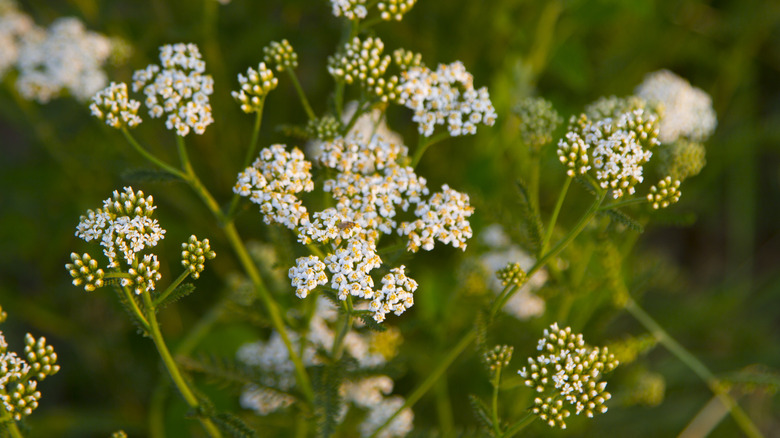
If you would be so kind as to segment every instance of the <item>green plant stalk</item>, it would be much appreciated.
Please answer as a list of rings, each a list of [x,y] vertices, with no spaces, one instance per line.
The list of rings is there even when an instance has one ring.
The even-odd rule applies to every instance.
[[[130,303],[136,318],[144,327],[148,334],[151,330],[150,324],[139,307],[130,290],[126,287],[121,287],[121,289]]]
[[[353,307],[351,297],[351,295],[348,295],[346,300],[342,301],[342,306],[344,307],[345,313],[343,323],[334,342],[331,353],[334,359],[337,360],[342,356],[344,347],[344,340],[346,335],[352,327],[354,318],[353,313]]]
[[[290,68],[285,68],[285,69],[290,77],[296,91],[298,95],[302,105],[310,121],[311,120],[315,120],[316,116],[310,105],[308,100],[302,88],[294,71]]]
[[[639,322],[669,351],[674,355],[697,375],[729,410],[736,423],[748,437],[755,438],[764,437],[752,421],[732,397],[728,393],[715,376],[704,364],[671,336],[629,296],[624,308]]]
[[[10,413],[7,413],[3,408],[3,414],[0,418],[0,427],[0,431],[4,431],[7,432],[9,437],[14,438],[24,438],[16,423],[10,415]],[[7,436],[4,433],[3,436]]]
[[[411,167],[414,168],[418,165],[423,155],[428,148],[433,145],[448,137],[449,137],[449,132],[443,132],[431,137],[426,137],[420,134],[417,147],[411,162]]]
[[[529,412],[529,413],[507,429],[500,437],[503,438],[509,438],[513,436],[519,432],[534,421],[537,417],[533,414]]]
[[[156,307],[170,295],[190,274],[190,270],[186,270],[180,274],[178,278],[168,286],[164,292],[156,297],[154,301],[154,306]]]
[[[436,408],[439,426],[440,437],[449,437],[454,435],[454,426],[451,399],[448,389],[448,383],[446,377],[438,380],[435,385]]]
[[[129,132],[126,127],[122,127],[121,131],[129,143],[145,158],[154,164],[167,172],[184,180],[187,180],[187,175],[177,169],[162,161],[142,147]],[[181,138],[178,135],[177,138]]]
[[[539,190],[540,168],[540,153],[532,150],[529,153],[528,159],[530,170],[529,189],[531,200],[538,212],[539,206]]]
[[[541,245],[539,255],[544,254],[551,238],[566,195],[571,184],[572,178],[567,176],[567,177],[561,189],[552,214]]]
[[[546,3],[539,19],[534,38],[535,43],[532,51],[528,56],[528,63],[530,64],[533,75],[536,77],[542,72],[547,62],[555,33],[555,29],[558,18],[563,10],[563,6],[560,0],[551,0]]]
[[[491,408],[492,412],[492,416],[493,428],[495,436],[501,436],[500,424],[499,420],[498,411],[498,397],[499,391],[502,366],[498,366],[492,383],[493,389]]]
[[[613,209],[630,205],[640,204],[648,202],[646,198],[638,197],[634,198],[625,200],[604,205],[600,207],[600,211]]]
[[[475,340],[477,335],[475,330],[469,330],[456,345],[426,378],[411,394],[407,396],[404,404],[373,432],[370,438],[374,438],[398,416],[404,409],[409,408],[415,404],[435,383],[446,371],[447,369],[462,352]]]
[[[348,132],[352,129],[357,121],[361,115],[365,113],[367,108],[364,108],[364,105],[366,102],[364,97],[361,92],[361,99],[359,100],[355,111],[348,122],[341,130],[342,135],[346,136]],[[370,102],[369,107],[370,109],[371,104]]]
[[[155,313],[156,311],[148,289],[142,293],[150,329],[149,333],[172,380],[182,396],[190,407],[200,414],[201,405],[186,382],[180,372],[163,339]],[[197,416],[204,428],[211,437],[221,437],[221,434],[210,419]]]
[[[540,269],[553,257],[561,251],[579,235],[579,234],[596,214],[598,212],[598,208],[606,197],[607,192],[605,191],[598,196],[594,202],[583,215],[578,222],[558,244],[536,261],[530,270],[526,273],[526,277],[529,278]],[[494,318],[499,309],[501,309],[516,291],[520,289],[518,285],[508,290],[506,294],[495,300],[490,312],[490,319]]]
[[[261,128],[262,116],[265,98],[261,99],[261,100],[257,110],[252,133],[249,145],[241,170],[242,171],[251,165],[253,159],[257,153],[257,147],[260,129]],[[238,206],[240,197],[238,193],[234,193],[230,205],[227,215],[227,218],[233,218],[236,210]]]

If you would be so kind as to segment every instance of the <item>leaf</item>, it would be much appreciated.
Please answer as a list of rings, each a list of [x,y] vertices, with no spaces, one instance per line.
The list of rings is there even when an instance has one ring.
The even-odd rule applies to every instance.
[[[601,213],[609,216],[612,220],[620,223],[637,232],[642,233],[644,232],[644,228],[642,224],[641,224],[631,217],[623,212],[617,209],[609,209],[611,210],[606,210]]]
[[[588,192],[595,197],[598,196],[598,188],[597,188],[587,179],[579,175],[574,178],[574,181],[581,185]]]
[[[534,253],[538,253],[541,247],[543,231],[543,227],[537,204],[529,195],[528,190],[525,184],[522,180],[516,180],[516,186],[519,196],[519,200],[521,227],[526,246],[530,250]]]
[[[177,301],[186,296],[190,294],[195,291],[195,286],[191,283],[184,283],[176,287],[173,292],[172,292],[155,306],[158,311],[164,308],[168,305]]]
[[[771,393],[776,393],[780,388],[780,372],[763,365],[754,365],[742,370],[729,374],[722,378],[723,381],[742,386],[746,391],[754,391],[759,388],[763,389]]]
[[[335,431],[338,424],[338,419],[343,401],[340,392],[340,388],[344,380],[344,369],[340,361],[334,364],[311,368],[312,383],[315,394],[314,412],[317,417],[318,428],[320,436],[327,437],[331,436]]]
[[[202,356],[197,359],[182,356],[177,358],[177,362],[187,371],[201,373],[208,379],[218,384],[225,386],[229,386],[233,385],[240,386],[251,384],[257,385],[262,375],[253,368],[229,358],[214,356]]]
[[[133,184],[146,183],[156,183],[165,182],[182,181],[179,177],[158,169],[133,169],[125,171],[121,174],[121,178],[126,181]]]
[[[376,322],[373,318],[373,312],[364,313],[362,312],[356,316],[364,323],[367,328],[373,331],[379,332],[383,332],[387,330],[387,327],[380,323]]]
[[[210,417],[217,427],[228,436],[236,438],[257,438],[259,435],[240,418],[227,412],[222,412]]]
[[[470,393],[469,397],[469,401],[473,412],[480,424],[486,431],[492,435],[493,426],[493,422],[490,415],[487,406],[476,396]]]

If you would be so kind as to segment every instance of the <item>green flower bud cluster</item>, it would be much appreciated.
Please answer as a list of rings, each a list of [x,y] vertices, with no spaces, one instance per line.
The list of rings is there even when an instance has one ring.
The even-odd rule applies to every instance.
[[[239,103],[242,110],[246,113],[250,113],[259,111],[265,96],[278,85],[278,79],[274,77],[272,70],[266,67],[265,63],[261,62],[256,70],[250,67],[247,71],[247,76],[238,75],[241,90],[230,92],[235,100]]]
[[[519,263],[508,263],[506,267],[501,269],[496,272],[497,277],[501,281],[503,286],[511,285],[519,286],[525,283],[527,279],[527,275]]]
[[[204,264],[206,259],[210,260],[216,258],[216,253],[212,250],[208,239],[204,239],[203,241],[199,241],[195,235],[191,235],[188,242],[182,244],[182,265],[190,272],[193,279],[198,279],[200,274],[204,269]]]
[[[156,255],[145,255],[142,261],[135,259],[132,265],[128,268],[127,273],[128,277],[122,278],[121,282],[122,286],[133,287],[136,294],[141,294],[147,290],[155,290],[155,283],[162,278],[159,272],[160,265]]]
[[[331,115],[325,115],[323,117],[309,121],[306,128],[306,131],[310,138],[312,138],[323,141],[331,141],[337,137],[341,125],[335,117]]]
[[[264,59],[265,63],[275,66],[276,70],[280,72],[286,69],[292,70],[298,67],[298,57],[289,42],[285,39],[280,42],[273,41],[267,46],[263,48],[264,54]]]
[[[566,167],[568,176],[572,178],[579,174],[584,174],[591,168],[588,153],[589,146],[581,137],[578,133],[571,131],[565,135],[565,140],[561,139],[558,144],[557,153],[560,162]]]
[[[403,49],[398,49],[393,52],[393,62],[398,66],[401,71],[404,71],[416,67],[423,67],[425,66],[422,60],[422,54]]]
[[[641,354],[653,348],[657,343],[657,339],[651,335],[642,335],[640,336],[632,337],[619,341],[608,344],[609,349],[619,361],[622,364],[628,364],[634,362],[639,354]]]
[[[573,334],[570,327],[561,329],[554,323],[549,329],[545,329],[543,338],[539,341],[537,349],[544,353],[535,358],[528,358],[529,367],[525,367],[517,373],[525,379],[525,385],[534,388],[540,395],[535,400],[531,411],[551,427],[566,428],[565,419],[572,415],[569,409],[573,407],[576,415],[583,413],[589,417],[606,412],[607,408],[604,403],[611,398],[611,394],[605,391],[607,383],[600,380],[603,374],[612,371],[619,363],[606,347],[586,347],[582,334]]]
[[[132,192],[132,189],[125,188],[122,193],[115,189],[111,198],[104,201],[103,210],[113,216],[113,218],[120,216],[140,216],[151,217],[156,208],[153,204],[153,197],[149,196],[145,198],[143,191]],[[97,211],[100,212],[99,208]]]
[[[633,386],[629,392],[625,400],[625,404],[632,405],[657,406],[663,401],[665,394],[666,382],[663,376],[657,373],[645,371],[638,375],[633,382]]]
[[[27,333],[25,340],[25,346],[24,350],[26,359],[35,378],[40,381],[51,375],[55,374],[61,369],[57,362],[57,355],[51,345],[47,345],[45,337],[41,337],[36,340],[31,334]]]
[[[380,98],[383,102],[398,101],[400,91],[399,86],[399,78],[395,75],[385,78],[386,71],[392,59],[390,55],[383,55],[384,43],[378,38],[366,38],[363,42],[356,36],[351,42],[346,44],[337,54],[328,58],[328,71],[336,80],[351,84],[356,83],[364,90]]]
[[[71,254],[72,263],[66,264],[66,268],[73,279],[73,286],[79,286],[83,285],[85,290],[89,292],[104,286],[104,271],[99,268],[97,261],[92,258],[89,254],[85,253],[81,256],[75,252]]]
[[[487,365],[490,372],[494,373],[501,368],[508,366],[508,365],[511,360],[514,349],[512,346],[502,345],[497,345],[492,349],[483,353],[483,362]]]
[[[417,0],[384,0],[377,3],[377,8],[380,12],[381,19],[388,21],[392,20],[401,21],[404,14],[408,12],[413,7]]]
[[[659,172],[663,175],[669,175],[675,180],[683,181],[688,178],[699,174],[706,163],[706,151],[704,145],[700,143],[682,138],[672,143],[664,144],[659,149]]]
[[[552,142],[554,130],[562,123],[563,119],[553,107],[551,102],[539,97],[528,97],[519,103],[513,110],[520,123],[519,127],[520,133],[524,143],[530,147],[532,151],[537,151],[543,146]]]
[[[56,364],[57,356],[52,347],[47,345],[44,337],[36,339],[29,332],[25,338],[24,356],[20,357],[14,352],[8,352],[8,346],[1,330],[0,332],[0,410],[15,421],[19,421],[24,417],[30,415],[38,406],[41,395],[37,388],[39,382],[50,376],[55,374],[60,370],[60,366]]]
[[[679,190],[680,184],[680,180],[673,180],[669,175],[655,185],[651,186],[647,198],[648,202],[652,205],[653,209],[665,208],[679,201],[682,192]]]

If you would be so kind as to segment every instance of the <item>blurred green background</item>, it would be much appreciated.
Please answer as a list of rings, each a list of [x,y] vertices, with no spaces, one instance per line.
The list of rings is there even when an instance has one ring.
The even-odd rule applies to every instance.
[[[513,181],[524,171],[510,108],[525,95],[544,95],[566,118],[601,95],[629,95],[646,74],[666,67],[712,95],[719,126],[707,145],[707,165],[700,175],[687,181],[675,213],[695,219],[694,223],[650,226],[640,238],[637,261],[653,257],[663,261],[662,279],[641,298],[648,311],[719,376],[756,364],[780,369],[780,202],[780,2],[755,0],[683,1],[616,0],[528,1],[420,0],[402,22],[381,23],[374,28],[389,50],[402,47],[421,53],[428,66],[461,60],[475,77],[475,86],[488,86],[499,116],[497,126],[432,147],[418,169],[433,188],[445,183],[470,194],[477,211],[472,221],[476,230],[496,220],[513,195]],[[122,427],[132,436],[146,436],[150,401],[161,372],[151,341],[138,337],[109,290],[88,293],[72,286],[64,267],[72,251],[97,251],[73,236],[79,215],[98,206],[112,191],[129,184],[156,197],[158,218],[169,233],[159,250],[165,279],[177,276],[178,244],[192,234],[210,238],[219,256],[199,281],[196,293],[160,314],[163,330],[173,345],[226,293],[221,277],[240,270],[217,226],[189,188],[172,183],[135,183],[131,171],[149,167],[120,136],[91,117],[86,104],[64,97],[44,106],[16,99],[7,77],[0,93],[0,302],[10,317],[1,329],[13,349],[20,352],[25,331],[45,336],[59,354],[62,371],[42,384],[42,406],[30,417],[30,436],[105,436]],[[195,168],[218,199],[227,201],[250,135],[252,118],[241,113],[228,92],[237,88],[236,75],[262,60],[262,46],[287,37],[299,55],[299,77],[317,114],[323,113],[333,83],[324,68],[343,32],[342,21],[332,16],[327,0],[235,0],[223,7],[214,0],[146,1],[49,0],[19,3],[42,26],[61,16],[79,16],[91,30],[126,39],[135,49],[127,63],[108,69],[111,80],[129,81],[133,71],[155,61],[159,45],[178,42],[198,43],[216,83],[212,101],[216,123],[189,143]],[[472,320],[454,291],[458,286],[454,268],[463,254],[439,247],[435,253],[417,255],[418,303],[399,322],[406,341],[400,359],[407,372],[397,381],[397,393],[406,394],[433,363],[428,351],[444,350]],[[623,407],[616,399],[607,414],[593,421],[573,420],[569,431],[550,431],[539,421],[527,430],[531,436],[676,436],[712,395],[690,371],[659,346],[645,358],[642,365],[666,377],[666,400],[657,407]],[[487,393],[489,387],[472,352],[456,364],[448,378],[454,431],[467,435],[476,430],[466,394]],[[290,82],[281,76],[279,88],[268,97],[261,144],[300,144],[273,127],[307,122]],[[777,378],[739,400],[767,436],[780,436]],[[231,356],[238,345],[256,338],[257,328],[244,322],[223,321],[200,349]],[[580,327],[593,345],[644,331],[627,316],[612,315],[607,320]],[[502,341],[515,346],[515,369],[532,353],[541,329],[552,321],[547,317],[515,326],[518,332],[502,335]],[[173,138],[148,119],[136,135],[172,162],[176,162]],[[551,158],[543,162],[541,209],[550,212],[563,174]],[[417,436],[432,436],[439,423],[433,394],[415,405]],[[244,238],[268,241],[270,234],[253,208],[238,220]],[[389,123],[413,145],[417,136],[408,110],[393,106],[388,112]],[[172,436],[178,436],[183,408],[172,399],[165,417]],[[712,436],[737,436],[738,428],[727,416]],[[214,396],[222,406],[236,407],[235,392]],[[207,385],[200,386],[211,395],[220,393]],[[620,394],[619,379],[609,387]]]

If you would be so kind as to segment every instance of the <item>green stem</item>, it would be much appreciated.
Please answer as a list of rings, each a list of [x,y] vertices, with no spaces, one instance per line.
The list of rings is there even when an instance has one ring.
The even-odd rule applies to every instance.
[[[449,137],[449,132],[443,132],[431,137],[426,137],[421,134],[419,137],[419,141],[413,157],[411,163],[411,168],[416,168],[426,150],[431,146],[439,142],[444,139]]]
[[[146,310],[150,328],[150,334],[164,364],[173,382],[188,405],[200,415],[201,407],[198,400],[184,379],[180,372],[163,339],[155,314],[156,310],[148,290],[142,293]],[[209,435],[213,437],[221,437],[221,433],[211,421],[210,419],[198,416],[199,420]]]
[[[293,347],[283,321],[279,307],[266,287],[254,262],[239,235],[235,227],[234,223],[230,222],[225,224],[223,228],[230,243],[237,255],[239,260],[253,284],[271,319],[272,324],[281,337],[287,349],[295,369],[296,379],[301,388],[301,390],[309,403],[313,402],[314,398],[314,394],[310,380],[300,357]]]
[[[156,307],[163,301],[190,275],[190,271],[186,270],[176,279],[168,286],[164,292],[156,297],[154,301],[154,306]]]
[[[493,428],[495,436],[500,436],[501,434],[498,412],[498,398],[500,382],[502,367],[498,365],[495,375],[494,379],[492,383],[493,389],[491,409],[492,411],[492,416]]]
[[[604,205],[599,210],[608,210],[625,206],[639,204],[648,202],[646,198],[637,197],[637,198],[629,199],[625,200]]]
[[[406,399],[403,405],[381,425],[373,432],[370,438],[374,438],[396,418],[403,410],[411,407],[427,392],[444,373],[447,369],[454,361],[476,338],[476,330],[469,330],[458,343],[437,366],[434,370]]]
[[[191,187],[198,194],[220,223],[230,243],[237,255],[242,266],[247,273],[270,316],[273,326],[280,335],[287,349],[294,366],[297,380],[308,402],[312,402],[314,398],[313,390],[303,363],[294,348],[288,334],[278,305],[266,287],[258,270],[237,231],[234,223],[227,220],[215,199],[202,184],[196,175],[189,161],[183,139],[177,136],[177,140],[182,166],[187,173],[187,180]]]
[[[139,323],[141,323],[146,331],[150,333],[150,325],[137,303],[128,287],[120,287],[124,294],[127,300],[131,305],[134,314]]]
[[[146,159],[167,172],[184,180],[188,179],[185,173],[162,161],[142,147],[129,132],[126,127],[122,127],[121,131],[129,143]],[[178,135],[177,138],[181,138]]]
[[[353,319],[354,321],[352,300],[350,295],[348,295],[346,300],[342,302],[345,312],[342,326],[339,331],[332,347],[332,357],[336,360],[340,359],[344,348],[344,340],[346,335],[352,327]]]
[[[4,430],[8,433],[11,438],[23,438],[23,435],[19,429],[15,421],[8,415],[3,415],[2,420],[4,423],[1,427],[0,431]]]
[[[508,428],[500,438],[509,438],[519,432],[534,421],[538,417],[530,412],[525,415],[527,416],[522,418],[517,422]]]
[[[361,115],[364,114],[367,108],[364,108],[365,101],[361,97],[361,99],[358,103],[355,111],[346,125],[342,129],[342,135],[346,136],[353,127]],[[370,102],[369,105],[370,108]]]
[[[309,120],[315,120],[316,116],[310,105],[308,100],[300,84],[294,71],[290,68],[284,69],[287,71],[292,81],[300,100],[303,107],[308,116]]]
[[[539,190],[540,168],[540,155],[538,151],[531,150],[528,159],[528,164],[530,168],[529,189],[531,201],[538,212],[539,206]]]
[[[529,278],[546,264],[551,258],[555,256],[577,237],[598,211],[598,208],[606,197],[606,191],[597,197],[597,198],[577,223],[561,241],[547,253],[537,260],[530,270],[525,275]],[[491,309],[490,316],[491,320],[496,314],[519,288],[519,286],[516,286],[511,289],[502,297],[496,300]]]
[[[542,242],[539,255],[544,254],[551,238],[561,209],[568,190],[571,184],[572,179],[571,177],[567,177],[562,187],[557,200]]]
[[[626,301],[625,309],[630,313],[662,344],[674,355],[697,375],[729,410],[737,424],[748,437],[757,438],[764,437],[752,421],[732,397],[728,393],[722,384],[706,366],[672,337],[648,314],[630,297]]]
[[[253,159],[257,153],[257,147],[265,99],[263,98],[257,108],[256,117],[254,123],[251,139],[247,151],[241,171],[249,167]],[[230,205],[227,215],[227,218],[233,218],[236,210],[238,206],[240,197],[238,193],[234,193]]]

